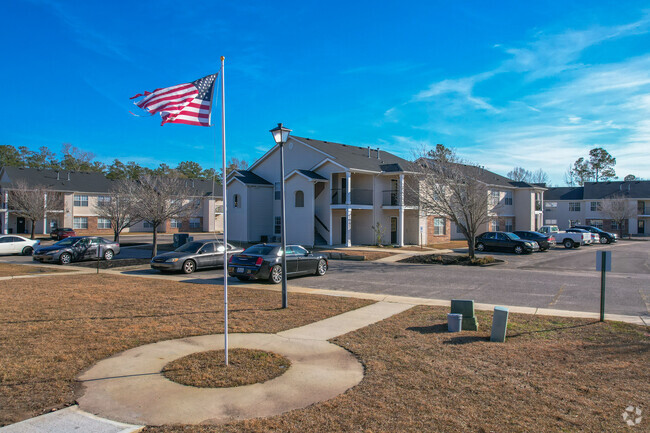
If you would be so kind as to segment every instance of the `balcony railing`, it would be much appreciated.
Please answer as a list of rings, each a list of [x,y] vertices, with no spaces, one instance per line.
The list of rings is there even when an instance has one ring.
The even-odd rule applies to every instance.
[[[384,190],[382,193],[382,206],[399,206],[399,192],[395,190]],[[404,193],[404,206],[418,206],[419,202],[417,194],[413,191],[407,190]]]
[[[351,188],[350,195],[350,204],[357,205],[373,205],[373,189],[367,189]],[[346,204],[346,189],[331,189],[331,204],[335,205]]]

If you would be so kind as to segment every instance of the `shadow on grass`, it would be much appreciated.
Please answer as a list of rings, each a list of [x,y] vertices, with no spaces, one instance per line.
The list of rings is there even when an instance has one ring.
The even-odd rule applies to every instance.
[[[407,330],[417,332],[421,334],[446,333],[448,333],[448,328],[446,323],[443,323],[430,326],[412,327],[408,327]]]
[[[462,336],[454,337],[450,339],[443,342],[443,344],[448,345],[458,345],[469,344],[479,342],[485,342],[489,341],[489,337],[481,336],[466,335]]]
[[[509,338],[513,338],[521,336],[530,335],[548,332],[579,328],[596,325],[600,323],[599,321],[589,322],[590,323],[581,324],[566,326],[560,326],[549,328],[531,331],[527,331],[512,333],[508,332],[507,337]]]

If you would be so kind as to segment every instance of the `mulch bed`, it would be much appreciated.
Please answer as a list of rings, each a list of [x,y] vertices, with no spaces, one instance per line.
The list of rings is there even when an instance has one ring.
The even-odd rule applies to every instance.
[[[181,283],[167,280],[139,278],[101,274],[72,278],[66,275],[3,281],[0,293],[0,425],[12,423],[73,404],[76,398],[76,377],[97,362],[127,349],[163,340],[223,332],[223,288],[217,285]],[[229,328],[231,332],[264,332],[273,333],[300,326],[370,304],[367,300],[289,293],[289,308],[281,309],[281,296],[280,292],[229,287]]]
[[[150,263],[151,259],[145,258],[143,259],[134,258],[130,259],[121,259],[103,260],[99,260],[99,269],[108,269],[121,267],[141,265],[145,265]],[[97,268],[98,266],[97,260],[87,260],[89,261],[75,262],[70,265],[75,266],[91,268]]]
[[[473,259],[466,255],[436,254],[432,254],[428,255],[420,255],[408,257],[398,261],[404,263],[427,264],[457,265],[470,266],[483,266],[503,263],[504,261],[491,256],[477,257]]]
[[[193,432],[294,432],[299,433],[334,432],[543,432],[578,431],[601,432],[628,431],[621,415],[629,405],[641,406],[645,413],[650,405],[650,337],[647,328],[615,322],[600,323],[591,320],[511,314],[507,343],[489,343],[491,312],[477,311],[480,332],[447,333],[446,321],[447,307],[416,307],[404,313],[338,338],[332,341],[355,354],[365,366],[365,377],[359,385],[331,400],[270,418],[248,420],[220,426],[166,426],[145,428],[148,433]],[[642,423],[629,431],[649,431],[650,422],[645,415]]]
[[[318,250],[317,253],[329,254],[331,255],[330,259],[339,260],[349,260],[353,258],[359,258],[364,257],[362,260],[369,261],[377,260],[378,259],[392,256],[399,253],[399,251],[378,251],[356,250]]]
[[[164,367],[163,374],[167,379],[184,385],[205,388],[234,387],[264,382],[272,379],[286,372],[291,363],[287,358],[275,353],[259,350],[237,348],[229,350],[229,365],[225,366],[225,350],[218,350],[195,353],[175,360]]]

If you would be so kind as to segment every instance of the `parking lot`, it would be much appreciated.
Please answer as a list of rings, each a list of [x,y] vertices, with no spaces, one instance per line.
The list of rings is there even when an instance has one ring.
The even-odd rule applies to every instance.
[[[613,255],[612,271],[607,278],[607,313],[637,315],[650,315],[650,242],[638,241],[620,241],[616,244],[586,246],[576,249],[555,248],[549,251],[523,255],[489,252],[478,255],[490,255],[506,261],[501,265],[487,267],[476,267],[341,261],[330,261],[330,270],[325,277],[302,277],[289,280],[289,286],[441,299],[466,298],[484,303],[595,312],[599,311],[600,287],[600,273],[595,270],[596,250],[611,250]],[[214,270],[198,271],[191,275],[175,274],[165,278],[196,283],[222,283],[222,269]],[[148,258],[151,251],[143,247],[125,247],[117,258]],[[157,271],[145,267],[136,270],[130,269],[124,273],[142,275],[160,275]],[[31,257],[5,256],[0,261],[18,263],[31,263]],[[231,285],[243,285],[232,277]]]

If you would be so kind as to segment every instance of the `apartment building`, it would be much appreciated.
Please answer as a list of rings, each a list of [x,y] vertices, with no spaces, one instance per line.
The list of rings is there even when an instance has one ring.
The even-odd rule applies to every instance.
[[[544,223],[556,225],[563,230],[577,224],[593,225],[607,231],[617,232],[621,229],[624,234],[641,235],[648,235],[648,224],[650,220],[650,181],[619,181],[615,182],[588,182],[582,187],[565,187],[549,188],[544,199]],[[625,221],[622,228],[602,211],[602,201],[612,198],[624,198],[627,202],[633,216]]]
[[[417,175],[411,162],[378,148],[360,147],[295,136],[291,136],[285,146],[285,185],[287,242],[308,245],[354,245],[375,244],[378,236],[382,244],[407,245],[429,244],[449,241],[456,233],[448,219],[437,215],[426,215],[420,211]],[[280,152],[277,144],[246,170],[236,170],[227,178],[229,239],[248,242],[279,241],[281,232],[280,187]],[[541,226],[541,206],[544,188],[538,185],[518,184],[481,168],[471,175],[481,176],[495,185],[492,208],[496,227],[529,229]],[[468,173],[473,169],[467,166]]]
[[[99,217],[96,212],[96,205],[103,200],[110,200],[112,181],[100,173],[60,171],[13,167],[1,167],[0,172],[0,233],[28,234],[31,228],[31,222],[13,213],[10,192],[17,183],[43,187],[48,190],[46,194],[56,197],[43,200],[51,205],[44,220],[36,222],[35,229],[36,234],[46,234],[58,227],[72,227],[79,235],[94,234],[109,236],[113,233],[109,220]],[[191,199],[201,200],[201,206],[195,215],[183,220],[169,220],[159,228],[159,232],[169,233],[182,232],[210,232],[219,231],[222,226],[222,202],[220,194],[212,195],[213,187],[210,181],[188,179],[196,193]],[[151,232],[153,228],[142,222],[124,231]]]

